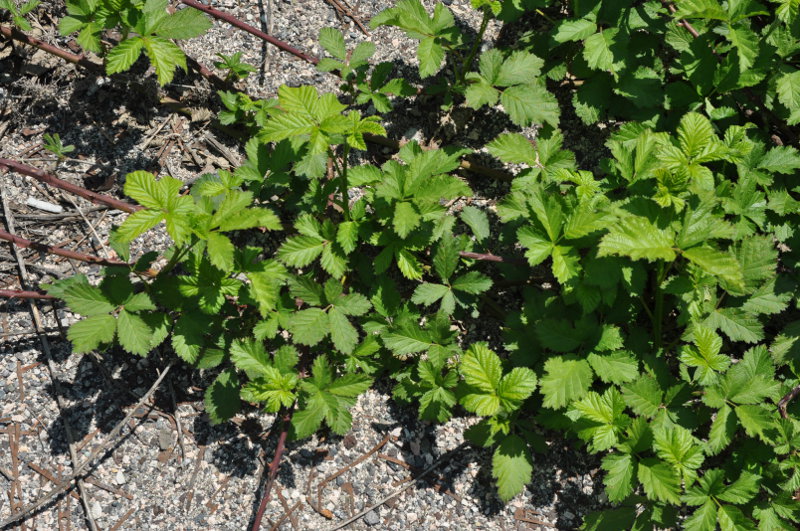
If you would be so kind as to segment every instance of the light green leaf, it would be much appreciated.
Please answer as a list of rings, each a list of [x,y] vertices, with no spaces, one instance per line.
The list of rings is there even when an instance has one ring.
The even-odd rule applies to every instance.
[[[113,342],[117,323],[113,316],[106,314],[92,316],[72,324],[67,331],[67,338],[72,344],[73,352],[77,354],[87,353],[98,348],[101,344]]]
[[[266,375],[269,370],[273,368],[268,354],[262,342],[257,340],[249,339],[237,339],[232,342],[230,350],[231,360],[238,369],[246,372],[249,378],[252,379]]]
[[[675,259],[674,238],[669,232],[659,229],[644,217],[630,216],[623,219],[606,234],[600,242],[598,256],[607,256],[612,255],[627,256],[635,260],[645,259],[651,262],[657,260],[673,261]]]
[[[108,301],[100,289],[89,284],[87,279],[84,275],[80,275],[63,290],[59,296],[64,299],[71,311],[86,316],[95,316],[109,313],[115,309],[115,305]]]
[[[329,54],[338,59],[345,62],[347,53],[344,39],[341,32],[333,28],[325,27],[320,30],[319,37],[319,43]]]
[[[169,39],[187,39],[200,36],[212,27],[211,19],[200,11],[189,7],[179,10],[168,16],[162,18],[152,29],[152,31],[162,37]]]
[[[461,212],[461,218],[463,222],[469,226],[478,242],[481,242],[487,239],[491,235],[489,221],[486,212],[476,207],[470,205],[463,208]]]
[[[419,71],[420,77],[424,78],[429,77],[437,73],[440,69],[445,56],[445,52],[442,46],[438,43],[434,37],[428,37],[421,40],[418,47],[417,54],[419,62]]]
[[[737,427],[737,422],[735,417],[731,415],[732,411],[729,405],[725,404],[718,410],[710,428],[707,446],[709,455],[716,455],[726,448],[731,442]]]
[[[476,271],[470,271],[452,281],[452,288],[455,290],[465,292],[471,294],[478,294],[487,291],[493,284],[492,280],[483,274]]]
[[[315,260],[322,252],[325,245],[324,241],[311,236],[298,235],[293,237],[287,238],[276,254],[277,258],[287,265],[295,267],[305,267]]]
[[[796,70],[792,72],[783,74],[777,78],[776,88],[779,101],[791,111],[791,115],[788,121],[788,125],[795,125],[800,122],[800,70]]]
[[[131,37],[124,40],[110,50],[106,58],[106,73],[109,75],[128,70],[136,61],[139,57],[144,44],[141,38],[137,37]]]
[[[602,355],[594,353],[590,354],[587,359],[597,375],[605,383],[623,384],[635,380],[638,375],[638,360],[632,356],[631,352],[623,351],[616,351],[609,354]]]
[[[515,409],[532,394],[536,387],[537,380],[534,372],[530,369],[523,367],[516,367],[503,376],[497,388],[497,393],[501,400],[501,404],[506,410],[510,411]]]
[[[467,384],[481,390],[485,393],[494,393],[500,383],[502,372],[501,363],[499,357],[483,343],[476,343],[471,345],[465,354],[461,362],[460,370]]]
[[[623,396],[626,403],[636,414],[645,416],[651,418],[655,416],[662,404],[662,392],[656,380],[650,376],[642,376],[635,382],[622,386]]]
[[[718,507],[717,518],[721,531],[755,531],[756,527],[751,520],[746,517],[738,507],[722,504]]]
[[[558,129],[560,111],[557,100],[541,83],[532,83],[523,85],[516,85],[503,91],[500,100],[513,123],[522,127],[527,127],[534,123],[543,125],[548,124]]]
[[[416,208],[411,202],[400,202],[396,204],[393,220],[393,226],[395,231],[401,238],[405,238],[413,230],[420,224],[421,217]]]
[[[652,500],[675,504],[680,504],[680,486],[679,479],[670,466],[663,462],[653,458],[641,460],[638,467],[637,477],[642,484],[647,495]]]
[[[584,18],[582,19],[566,19],[561,21],[556,32],[553,36],[554,40],[559,43],[579,41],[587,38],[595,33],[597,29],[596,23],[588,19]]]
[[[712,312],[706,320],[705,324],[714,329],[719,329],[729,337],[732,341],[742,341],[750,343],[756,343],[760,341],[764,338],[764,334],[763,327],[758,319],[738,308],[722,308]]]
[[[210,262],[220,270],[226,272],[230,272],[234,266],[234,253],[235,249],[233,244],[227,236],[214,232],[208,235],[207,246],[207,250]]]
[[[174,43],[165,38],[154,36],[142,37],[144,43],[145,51],[154,67],[158,78],[159,84],[164,85],[171,82],[174,76],[175,69],[181,67],[185,72],[187,69],[186,62],[186,58],[182,50]]]
[[[637,463],[630,454],[609,454],[603,458],[602,464],[602,468],[607,472],[603,479],[609,501],[614,502],[620,502],[633,492],[633,478],[637,471]]]
[[[119,312],[117,320],[117,336],[120,344],[127,352],[141,356],[145,356],[149,353],[153,331],[151,329],[142,318],[137,315],[128,312],[123,309]]]
[[[609,28],[589,36],[584,40],[583,57],[591,68],[598,70],[613,71],[614,67],[614,54],[611,49],[615,42],[616,36],[619,30],[616,28]]]
[[[502,500],[507,501],[520,492],[531,479],[533,468],[532,460],[526,443],[519,436],[511,435],[503,440],[495,450],[492,461],[492,475],[497,480],[498,488],[498,494]]]
[[[351,353],[358,342],[358,333],[354,326],[349,321],[343,312],[335,306],[328,311],[331,338],[336,348],[341,352],[347,354]]]
[[[540,388],[544,397],[543,406],[553,409],[559,409],[565,407],[571,402],[586,395],[592,380],[592,369],[586,360],[567,359],[560,357],[555,357],[547,360],[544,366],[545,374],[541,379]]]
[[[411,299],[416,304],[422,304],[428,306],[438,301],[450,291],[449,287],[444,285],[424,282],[416,287]]]
[[[295,342],[305,345],[312,346],[317,344],[329,333],[330,329],[328,314],[319,308],[310,308],[297,312],[289,318],[288,328],[292,335]]]
[[[486,145],[488,152],[504,162],[516,164],[526,164],[531,167],[537,166],[537,154],[531,142],[519,133],[503,133]]]
[[[745,287],[744,278],[741,267],[739,263],[734,256],[728,253],[703,245],[695,247],[682,251],[683,256],[695,264],[708,273],[717,277],[724,282],[727,287],[740,292],[744,291]]]
[[[533,82],[539,75],[544,61],[535,55],[524,51],[519,50],[513,52],[502,64],[499,70],[497,77],[491,84],[502,87],[508,87],[521,84]]]

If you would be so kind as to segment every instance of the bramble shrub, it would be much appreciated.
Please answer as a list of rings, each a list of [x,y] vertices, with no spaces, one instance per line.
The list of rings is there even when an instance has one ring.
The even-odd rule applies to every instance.
[[[162,343],[188,364],[215,376],[204,401],[214,423],[230,419],[246,402],[291,416],[291,435],[298,440],[322,429],[345,434],[352,424],[350,408],[378,377],[394,381],[394,398],[418,408],[420,418],[442,423],[461,410],[480,417],[464,436],[493,452],[492,473],[503,501],[515,496],[528,483],[546,432],[575,438],[601,458],[609,509],[587,516],[585,529],[795,529],[800,521],[800,423],[788,393],[800,383],[800,322],[797,312],[800,203],[800,154],[792,146],[800,106],[798,5],[796,1],[696,0],[675,2],[471,0],[484,19],[476,37],[465,35],[443,3],[429,13],[418,0],[401,0],[371,23],[398,27],[417,42],[421,88],[391,77],[392,64],[370,65],[375,46],[364,42],[349,52],[339,31],[324,28],[319,39],[328,54],[318,67],[342,75],[342,95],[320,94],[313,86],[281,87],[275,100],[255,100],[242,93],[223,92],[220,122],[247,130],[246,162],[234,171],[204,175],[184,194],[181,181],[140,171],[128,174],[123,192],[143,206],[112,232],[111,242],[120,256],[130,262],[130,241],[162,225],[174,243],[165,253],[147,252],[128,267],[110,267],[97,287],[81,275],[47,286],[82,318],[67,333],[77,354],[114,344],[142,357]],[[383,165],[355,164],[370,138],[385,135],[380,114],[391,111],[393,99],[426,92],[440,108],[501,106],[514,126],[540,126],[535,143],[515,131],[501,134],[486,144],[489,154],[520,169],[493,212],[456,202],[472,195],[471,180],[455,172],[468,149],[450,145],[431,150],[411,141]],[[165,1],[70,0],[62,32],[80,31],[79,42],[88,49],[102,52],[101,29],[121,26],[125,38],[105,55],[109,73],[127,69],[144,48],[164,84],[183,60],[170,38],[191,37],[208,27],[201,14],[185,10],[166,16]],[[567,102],[587,125],[612,117],[604,161],[590,172],[579,168],[574,154],[564,149],[560,102]],[[494,18],[520,28],[524,19],[536,26],[506,47],[481,51],[482,36]],[[489,343],[475,341],[456,324],[483,316],[500,310],[504,325]],[[498,265],[476,259],[500,247],[520,254]],[[493,287],[503,284],[504,307],[493,301]]]

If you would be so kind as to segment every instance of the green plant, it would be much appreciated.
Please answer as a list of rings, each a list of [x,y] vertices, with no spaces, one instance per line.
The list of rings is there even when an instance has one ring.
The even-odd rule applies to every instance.
[[[78,32],[77,42],[85,49],[106,56],[106,71],[109,75],[128,70],[144,52],[155,69],[159,83],[163,85],[172,81],[176,68],[187,69],[185,54],[171,39],[186,39],[200,35],[210,28],[212,22],[202,13],[193,9],[182,9],[171,14],[167,14],[168,0],[67,0],[68,16],[61,19],[59,26],[60,34],[67,35]],[[101,39],[101,34],[104,29],[119,28],[123,39],[109,51]]]
[[[54,154],[60,160],[66,157],[66,155],[74,151],[76,146],[72,145],[63,145],[59,133],[52,134],[46,133],[43,136],[44,143],[43,148]]]
[[[14,0],[0,0],[0,9],[9,10],[13,23],[22,30],[29,31],[32,29],[29,23],[24,16],[31,12],[41,3],[40,0],[28,0],[22,6],[17,6]]]
[[[242,52],[236,52],[230,55],[227,55],[219,53],[217,55],[220,59],[220,61],[214,62],[214,66],[219,69],[227,70],[228,71],[225,79],[229,81],[234,80],[242,80],[247,78],[249,74],[256,71],[256,68],[241,61]]]
[[[782,1],[773,15],[755,2],[686,1],[672,8],[659,2],[471,2],[484,18],[475,40],[468,41],[442,3],[429,15],[418,0],[404,0],[372,21],[372,26],[395,25],[419,42],[420,77],[429,84],[416,89],[388,79],[389,67],[369,66],[374,47],[362,43],[348,54],[341,33],[324,29],[319,39],[331,57],[320,60],[320,69],[343,75],[342,98],[307,87],[281,87],[276,99],[256,100],[242,93],[222,92],[221,122],[245,128],[247,162],[232,172],[204,175],[185,195],[178,180],[138,171],[128,175],[124,192],[143,206],[114,231],[112,242],[119,255],[130,261],[130,242],[163,222],[174,243],[160,271],[148,270],[160,256],[149,252],[127,267],[108,268],[98,288],[79,276],[48,287],[85,319],[72,325],[68,335],[79,353],[116,341],[129,353],[143,355],[165,340],[183,361],[216,376],[206,393],[206,408],[214,423],[229,419],[249,402],[288,421],[295,439],[322,429],[347,432],[354,399],[380,377],[394,380],[393,397],[414,406],[424,420],[446,422],[458,408],[482,418],[465,434],[469,441],[493,451],[492,470],[501,499],[508,500],[525,487],[547,436],[568,436],[600,456],[610,508],[587,516],[585,529],[794,529],[800,521],[797,405],[790,403],[800,384],[799,240],[800,204],[800,153],[773,136],[792,129],[796,5]],[[502,106],[513,125],[542,125],[534,143],[518,132],[505,132],[485,144],[489,154],[517,169],[509,190],[491,212],[457,203],[474,195],[469,181],[456,171],[470,150],[455,146],[426,149],[411,141],[385,162],[354,164],[353,150],[366,151],[368,135],[386,135],[379,116],[364,116],[357,106],[371,102],[379,113],[391,109],[389,97],[424,93],[440,95],[433,108]],[[567,96],[584,122],[595,123],[603,113],[630,120],[609,132],[604,160],[592,171],[579,169],[575,154],[565,149],[557,92]],[[513,49],[492,48],[477,54],[491,19],[513,20],[528,11],[545,29],[516,40]],[[488,344],[464,333],[459,324],[489,314],[503,322]],[[495,268],[475,258],[491,244],[522,254]],[[274,238],[256,246],[241,230],[275,230]],[[770,111],[755,125],[743,111],[752,106]],[[681,20],[702,20],[695,38]]]

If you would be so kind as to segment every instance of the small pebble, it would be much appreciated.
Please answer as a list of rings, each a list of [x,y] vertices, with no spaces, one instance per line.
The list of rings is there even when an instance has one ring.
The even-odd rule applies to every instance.
[[[370,510],[364,517],[364,522],[370,526],[374,526],[380,523],[380,519],[378,514],[374,510]]]

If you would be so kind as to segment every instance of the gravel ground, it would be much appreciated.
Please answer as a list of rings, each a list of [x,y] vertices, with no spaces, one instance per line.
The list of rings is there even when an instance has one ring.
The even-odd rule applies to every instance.
[[[441,426],[418,421],[413,410],[399,408],[388,398],[389,384],[381,382],[357,401],[353,429],[346,437],[308,440],[289,446],[262,526],[277,529],[331,529],[365,510],[347,529],[574,529],[583,515],[603,505],[597,461],[556,438],[547,439],[547,452],[536,456],[535,476],[525,492],[503,505],[492,492],[489,452],[462,445],[462,433],[472,420],[458,417]],[[217,110],[216,98],[201,79],[181,74],[166,91],[198,108],[193,120],[158,106],[160,91],[141,63],[130,73],[110,79],[92,77],[43,53],[0,45],[0,156],[59,173],[60,177],[102,192],[118,194],[123,175],[138,168],[161,172],[187,180],[206,172],[233,167],[243,156],[236,144],[208,128],[204,109]],[[84,478],[85,506],[100,529],[244,529],[252,520],[259,502],[264,464],[271,459],[275,437],[269,437],[273,418],[252,410],[223,426],[211,426],[202,409],[203,375],[176,366]],[[69,474],[73,464],[66,433],[69,426],[75,452],[80,459],[108,439],[113,428],[135,406],[165,365],[156,352],[147,359],[133,359],[121,352],[74,356],[59,329],[75,320],[69,312],[40,304],[51,352],[49,359],[35,333],[27,301],[0,302],[0,521],[53,487],[52,479]],[[125,216],[69,197],[16,174],[0,175],[2,195],[7,202],[2,227],[10,214],[18,235],[100,256],[109,251],[103,244],[111,227]],[[336,79],[264,45],[254,37],[217,22],[207,35],[183,44],[188,54],[210,66],[217,52],[245,51],[244,60],[261,68],[247,83],[247,92],[261,97],[273,95],[279,85],[315,84],[321,91],[336,90]],[[230,0],[209,2],[305,51],[321,53],[315,37],[324,26],[340,27],[350,45],[367,38],[349,18],[339,19],[331,3],[324,0],[238,2]],[[477,146],[510,126],[496,114],[457,111],[443,127],[439,116],[422,112],[412,105],[388,116],[390,136],[429,139],[430,135]],[[89,523],[76,489],[26,519],[24,529],[86,529]],[[31,288],[46,280],[81,272],[96,280],[98,268],[24,250]],[[408,75],[414,60],[407,39],[398,31],[382,28],[367,37],[377,44],[377,60],[395,61],[399,75]],[[63,13],[56,1],[41,12],[34,35],[64,47],[68,40],[57,36],[53,24]],[[0,288],[20,288],[19,273],[10,246],[0,245]],[[58,166],[41,146],[43,133],[57,133],[76,150]],[[475,182],[479,196],[473,204],[488,207],[507,187],[497,182]],[[476,28],[479,21],[465,0],[453,0],[450,6],[462,26]],[[61,205],[69,216],[55,217],[24,205],[30,197]],[[358,18],[365,22],[393,1],[359,2]],[[134,253],[168,244],[164,232],[154,232],[134,246]],[[495,338],[494,320],[466,326],[474,338]],[[594,130],[570,147],[600,145],[602,134]],[[481,119],[480,136],[462,125]],[[437,467],[420,480],[414,478],[435,463]],[[487,44],[500,28],[491,26]],[[384,504],[387,494],[401,492]],[[535,130],[522,131],[533,139]]]

